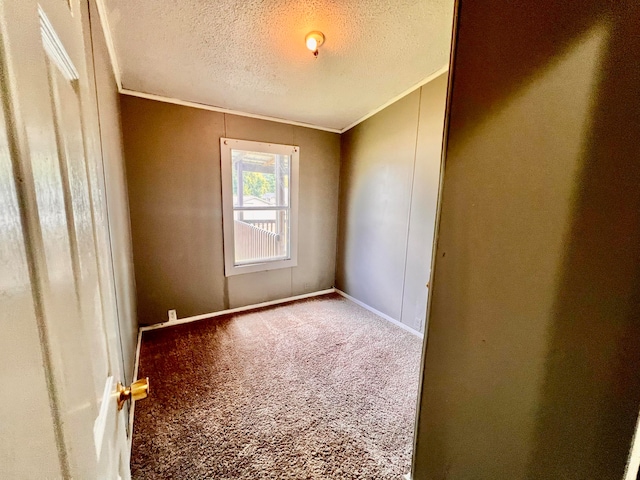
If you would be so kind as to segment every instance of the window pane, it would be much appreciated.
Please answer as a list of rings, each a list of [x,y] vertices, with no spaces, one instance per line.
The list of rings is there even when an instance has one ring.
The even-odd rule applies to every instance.
[[[235,264],[254,263],[258,261],[280,260],[290,258],[289,237],[289,210],[262,210],[258,211],[252,210],[235,210],[234,215],[234,222]]]
[[[248,151],[232,149],[232,166],[233,200],[234,207],[256,207],[289,206],[289,194],[290,155],[283,155]]]

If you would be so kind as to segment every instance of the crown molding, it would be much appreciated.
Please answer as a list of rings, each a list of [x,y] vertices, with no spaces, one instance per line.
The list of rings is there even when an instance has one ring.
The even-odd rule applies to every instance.
[[[121,94],[131,96],[184,106],[222,113],[264,120],[315,129],[335,133],[341,133],[341,130],[333,128],[320,126],[301,122],[288,120],[276,117],[273,117],[217,107],[195,102],[186,101],[175,98],[152,94],[121,88],[119,90]]]
[[[418,83],[396,96],[377,108],[371,111],[353,123],[342,129],[339,133],[344,133],[354,127],[396,102],[432,81],[449,70],[449,65],[446,64],[434,72]]]
[[[169,97],[127,89],[122,87],[121,73],[116,52],[115,45],[109,24],[105,0],[94,0],[96,4],[112,67],[119,93],[126,95],[195,108],[246,117],[259,119],[309,128],[340,134],[344,133],[362,122],[435,79],[449,70],[448,63],[421,81],[383,104],[349,125],[341,129],[328,127],[274,117],[235,110]]]

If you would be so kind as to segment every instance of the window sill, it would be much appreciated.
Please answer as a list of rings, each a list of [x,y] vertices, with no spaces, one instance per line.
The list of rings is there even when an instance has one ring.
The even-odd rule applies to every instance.
[[[290,259],[247,264],[228,267],[225,267],[225,277],[228,277],[237,275],[267,271],[295,267],[297,266],[297,259],[291,257]]]

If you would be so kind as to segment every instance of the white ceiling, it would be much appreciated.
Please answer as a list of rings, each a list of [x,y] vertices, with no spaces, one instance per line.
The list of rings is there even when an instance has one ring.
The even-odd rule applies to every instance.
[[[453,0],[138,0],[106,0],[107,20],[115,48],[122,88],[212,106],[340,130],[350,125],[443,67],[448,61],[452,22]],[[317,59],[305,47],[304,36],[311,30],[321,30],[327,38]]]

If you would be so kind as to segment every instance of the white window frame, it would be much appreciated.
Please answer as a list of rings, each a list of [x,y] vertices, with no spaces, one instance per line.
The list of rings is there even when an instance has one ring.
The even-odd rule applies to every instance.
[[[298,246],[298,203],[299,181],[299,156],[300,150],[299,146],[258,142],[226,138],[220,138],[221,160],[222,205],[223,221],[225,272],[226,277],[242,274],[293,267],[297,266]],[[234,216],[232,176],[232,150],[243,150],[276,154],[290,156],[289,186],[289,210],[290,216],[289,227],[290,243],[289,258],[237,265],[235,263]]]

